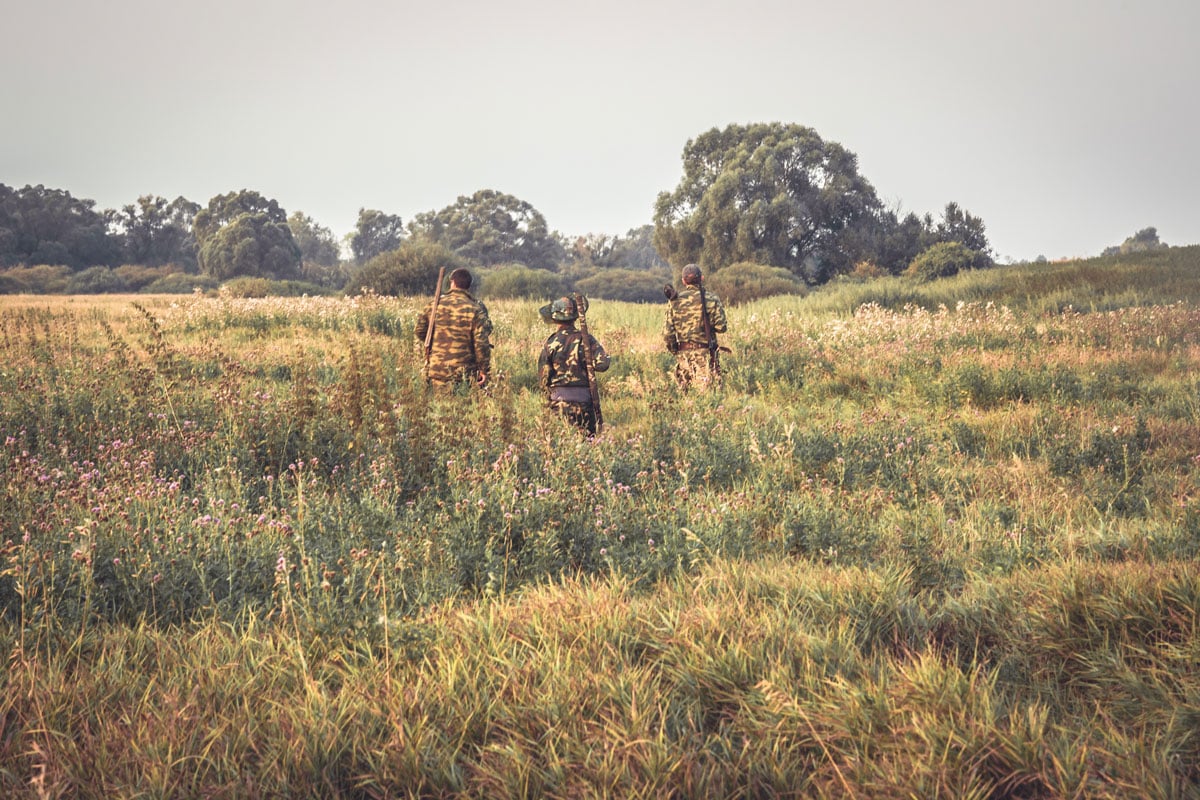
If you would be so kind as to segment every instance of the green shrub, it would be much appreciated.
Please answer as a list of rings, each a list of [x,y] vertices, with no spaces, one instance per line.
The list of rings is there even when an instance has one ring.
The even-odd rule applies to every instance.
[[[432,294],[439,268],[445,266],[447,273],[456,268],[469,266],[468,261],[442,245],[420,240],[406,240],[397,249],[380,254],[369,261],[350,280],[345,290],[348,295],[362,294],[369,291],[380,295],[397,296],[411,296]]]
[[[67,283],[67,292],[73,294],[91,294],[118,293],[127,291],[128,287],[124,280],[111,268],[102,266],[95,266],[83,270],[71,276]]]
[[[986,255],[968,248],[960,242],[941,242],[930,247],[916,257],[906,270],[906,274],[922,281],[926,281],[953,276],[961,271],[986,267],[989,263]]]
[[[328,290],[316,285],[300,281],[276,281],[258,277],[240,277],[231,280],[222,285],[222,290],[230,296],[240,298],[285,297],[318,296],[328,294]]]
[[[251,277],[239,277],[226,282],[222,286],[222,291],[232,297],[245,298],[259,298],[271,296],[271,281],[265,278]]]
[[[210,276],[189,274],[181,272],[174,272],[157,279],[140,289],[141,293],[152,294],[192,294],[197,288],[203,291],[216,290],[219,285],[218,281]]]
[[[171,274],[179,271],[179,267],[172,265],[167,265],[152,267],[134,264],[126,264],[118,267],[114,270],[117,276],[124,282],[127,291],[140,291],[150,284]]]
[[[334,293],[332,289],[305,281],[299,280],[272,281],[273,296],[292,297],[315,296],[326,296]]]
[[[590,297],[631,302],[660,302],[663,298],[663,286],[671,280],[669,274],[664,271],[641,271],[618,268],[600,270],[575,282],[576,290]]]
[[[715,271],[706,282],[727,304],[737,305],[764,298],[780,295],[804,295],[808,292],[804,281],[786,269],[745,262],[740,262]]]
[[[63,266],[55,266],[42,264],[29,267],[15,267],[4,272],[5,283],[14,288],[10,293],[6,288],[5,293],[54,294],[65,293],[70,275],[70,268]]]
[[[345,286],[349,279],[350,275],[346,264],[340,262],[332,265],[321,264],[306,260],[301,263],[300,277],[304,281],[322,287],[332,289],[339,289]]]
[[[485,285],[488,298],[537,299],[561,296],[568,288],[562,276],[544,269],[535,269],[519,264],[509,264],[491,268],[481,273],[479,277],[481,285]]]

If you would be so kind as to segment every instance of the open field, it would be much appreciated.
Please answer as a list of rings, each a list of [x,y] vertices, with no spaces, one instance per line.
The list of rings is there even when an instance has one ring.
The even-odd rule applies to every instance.
[[[535,387],[535,359],[546,331],[532,301],[491,302],[500,379],[489,396],[438,398],[425,394],[411,331],[420,300],[376,298],[0,297],[1,645],[7,655],[0,705],[0,794],[15,797],[537,796],[706,797],[1193,797],[1200,781],[1200,316],[1200,256],[1185,247],[1160,264],[1152,259],[1004,268],[922,287],[891,280],[733,308],[724,392],[678,397],[659,341],[662,307],[596,302],[588,321],[614,359],[601,384],[609,430],[591,444],[545,413]]]

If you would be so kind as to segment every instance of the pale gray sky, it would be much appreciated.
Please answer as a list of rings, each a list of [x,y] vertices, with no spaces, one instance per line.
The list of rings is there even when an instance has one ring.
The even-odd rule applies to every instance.
[[[571,0],[393,0],[207,0],[195,4],[162,0],[0,0],[0,182],[16,187],[40,183],[115,209],[149,193],[204,203],[217,194],[249,187],[313,218],[341,237],[353,228],[360,206],[410,218],[486,187],[529,201],[563,234],[620,233],[651,222],[656,195],[677,186],[685,142],[715,126],[773,121],[806,125],[857,154],[861,171],[885,202],[936,216],[951,199],[982,219],[1000,260],[1093,255],[1149,225],[1169,244],[1200,244],[1200,4],[1194,0],[842,0],[610,0],[584,3]]]

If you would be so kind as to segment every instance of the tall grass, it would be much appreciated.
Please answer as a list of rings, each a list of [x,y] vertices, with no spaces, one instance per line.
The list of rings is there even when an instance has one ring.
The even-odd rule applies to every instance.
[[[417,299],[76,298],[0,299],[1,639],[8,655],[0,704],[0,785],[7,796],[729,796],[1186,797],[1199,780],[1197,652],[1200,428],[1196,377],[1200,313],[1184,300],[1089,311],[1080,288],[1071,301],[859,303],[842,312],[820,293],[733,308],[723,393],[677,395],[659,339],[661,307],[598,302],[588,321],[615,361],[602,380],[607,433],[590,443],[542,407],[533,363],[546,331],[531,300],[494,302],[497,380],[490,395],[443,397],[426,393],[412,331]],[[1114,296],[1155,296],[1184,270],[1172,259],[1140,265],[1143,288],[1119,288],[1137,270],[1109,261],[1075,265],[1082,288],[1110,268]]]
[[[0,743],[0,783],[10,796],[99,797],[143,792],[159,796],[442,796],[1187,797],[1200,777],[1195,641],[1200,585],[1191,563],[1068,565],[1015,571],[1000,579],[973,578],[952,598],[912,592],[904,570],[843,568],[772,558],[718,562],[643,593],[616,576],[532,588],[513,601],[433,606],[409,621],[394,620],[389,647],[383,653],[255,625],[236,629],[212,620],[175,632],[142,626],[109,629],[66,657],[20,656],[10,664],[3,703],[11,729]]]
[[[960,302],[987,302],[1033,313],[1057,312],[1070,308],[1087,312],[1119,309],[1137,305],[1167,305],[1197,297],[1200,281],[1195,269],[1200,257],[1200,244],[1142,253],[1048,263],[1033,263],[962,272],[952,277],[921,284],[902,277],[880,279],[863,282],[836,282],[809,296],[803,307],[807,313],[849,313],[862,304],[871,303],[897,310],[908,304],[934,309],[941,305],[953,306]]]

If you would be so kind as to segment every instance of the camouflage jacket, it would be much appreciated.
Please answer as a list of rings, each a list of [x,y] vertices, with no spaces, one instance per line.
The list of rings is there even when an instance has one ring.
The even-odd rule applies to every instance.
[[[582,332],[573,326],[562,326],[545,341],[539,360],[539,375],[542,388],[548,391],[555,388],[578,387],[588,387]],[[598,341],[589,334],[593,357],[593,369],[598,372],[606,371],[610,364],[610,358]]]
[[[664,340],[668,350],[676,352],[681,345],[707,347],[707,341],[703,324],[699,288],[692,286],[684,286],[668,304],[663,333]],[[714,334],[727,332],[727,322],[725,310],[721,301],[716,294],[706,289],[705,294],[706,304]]]
[[[490,337],[493,327],[486,307],[465,290],[452,285],[440,298],[436,316],[427,376],[431,382],[441,384],[490,373],[490,359],[492,348]],[[418,316],[415,329],[415,338],[423,345],[429,325],[432,306],[431,302]]]

